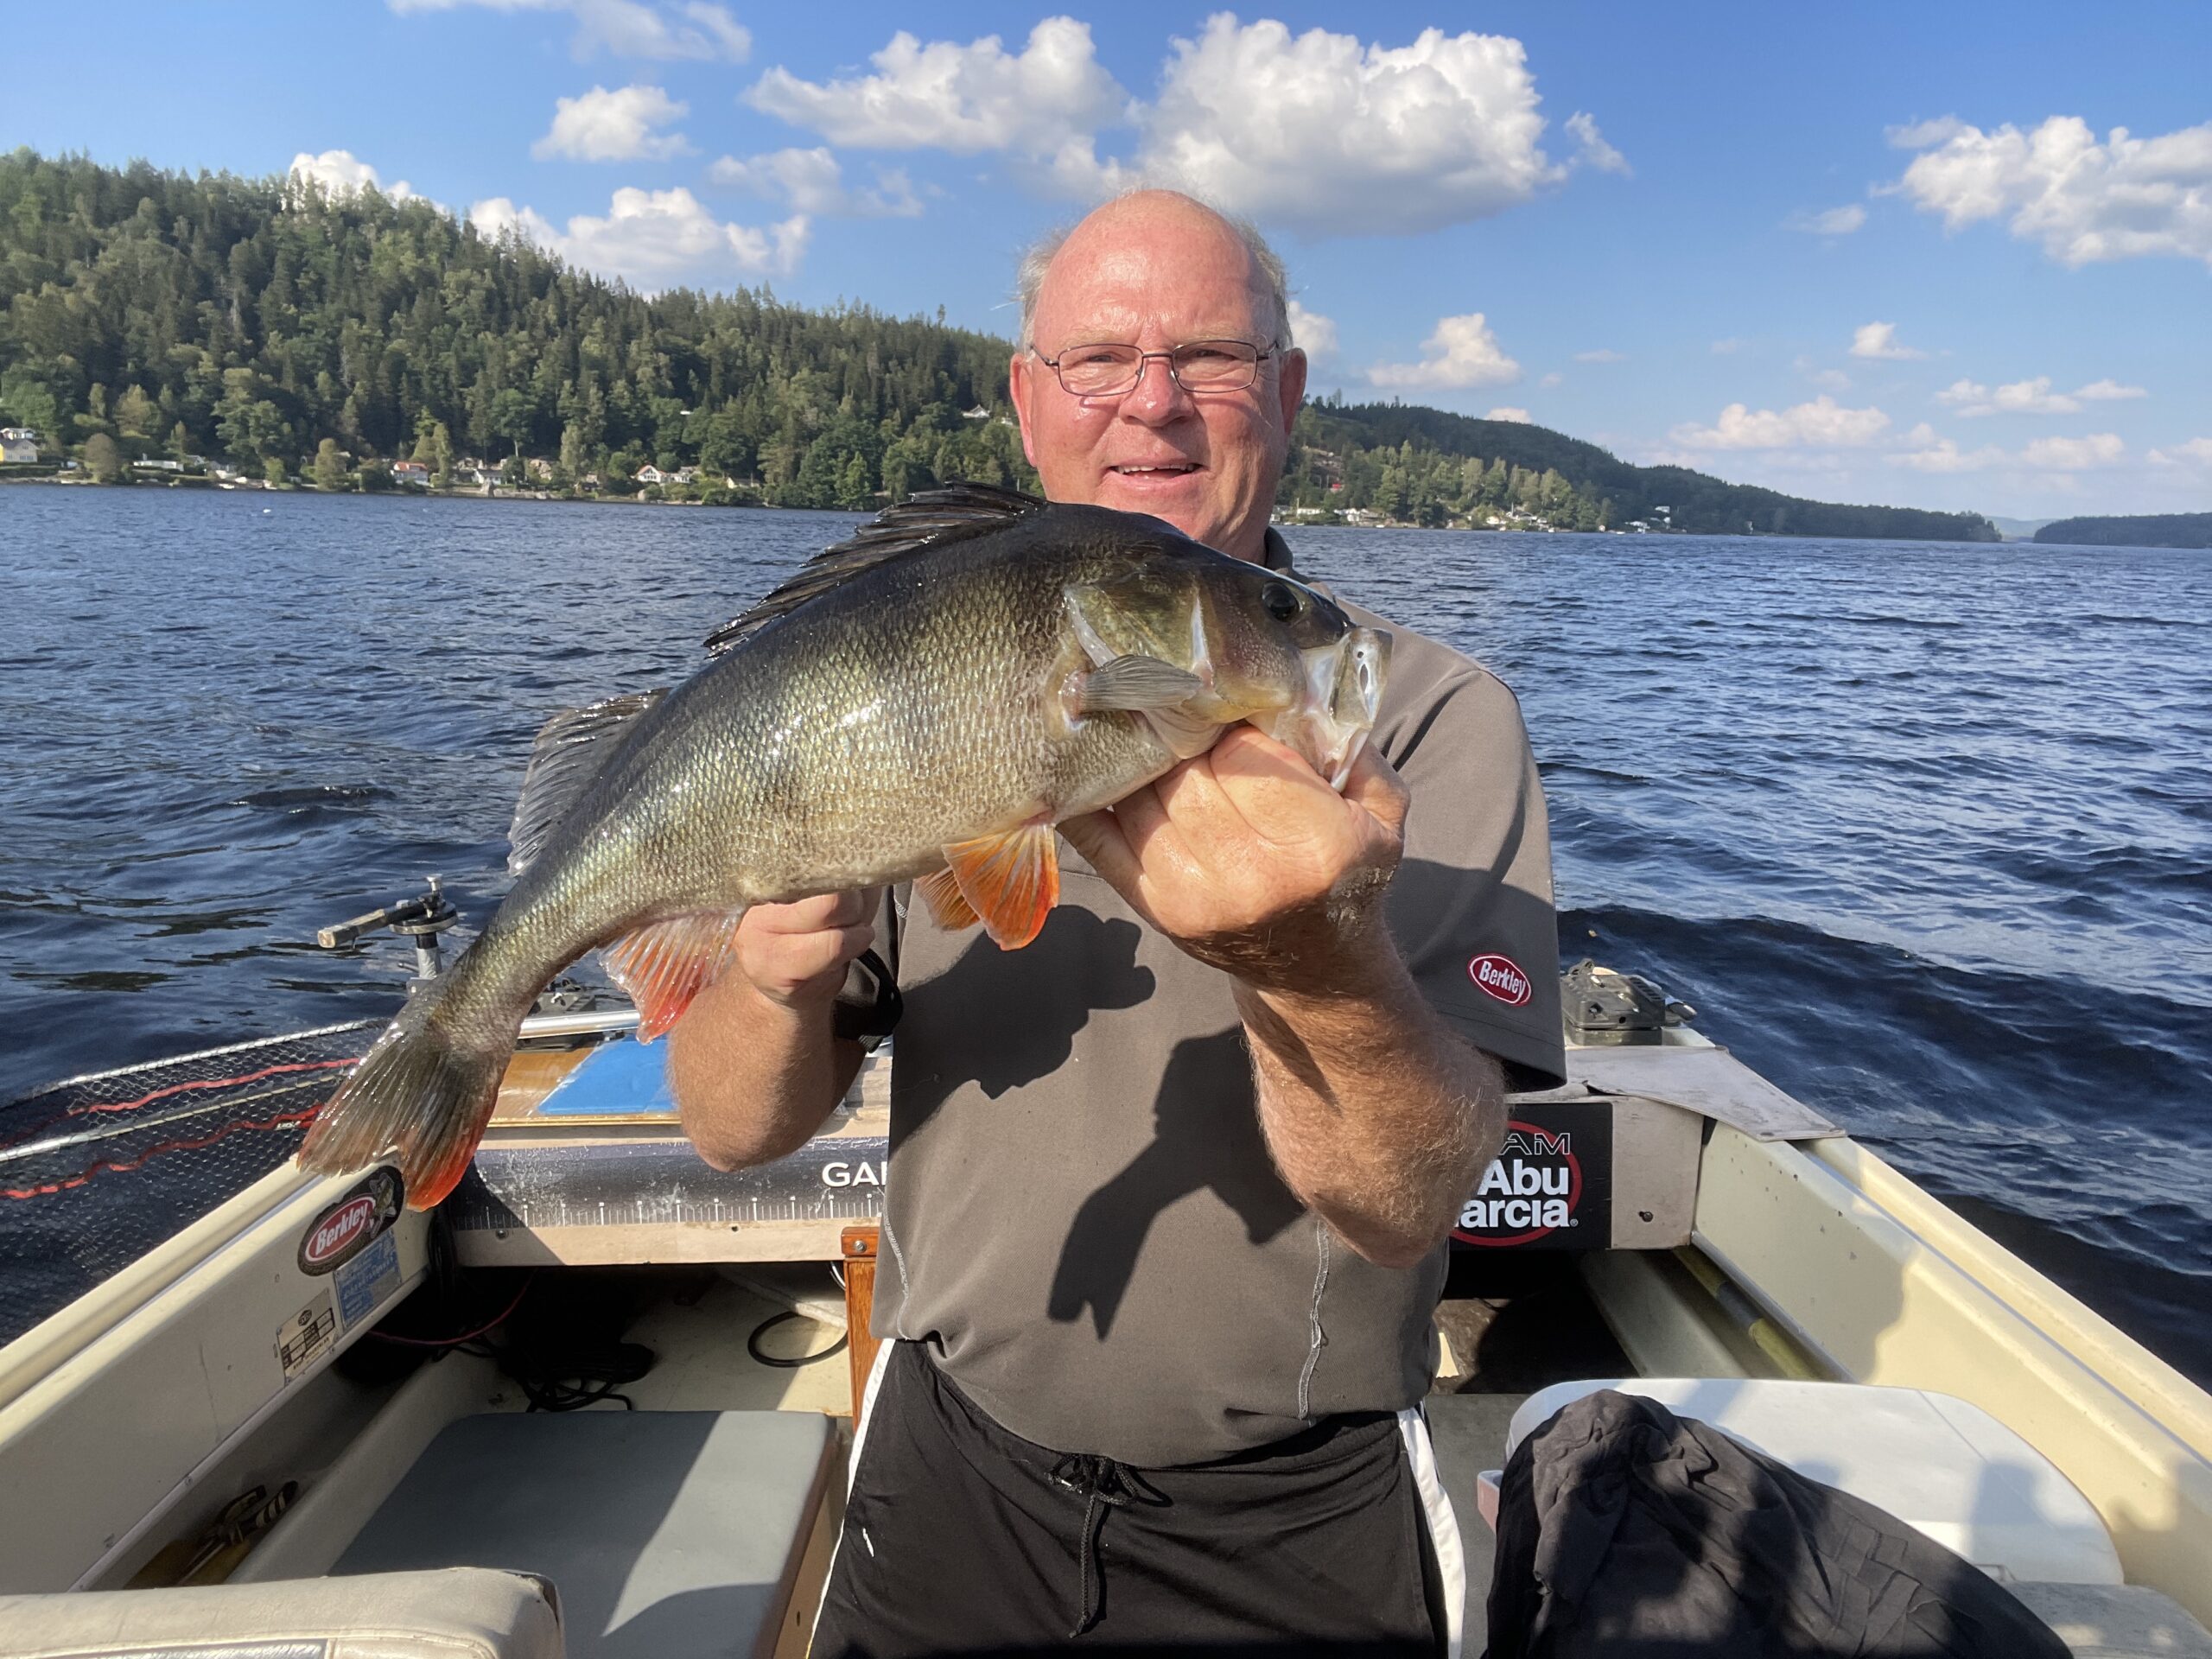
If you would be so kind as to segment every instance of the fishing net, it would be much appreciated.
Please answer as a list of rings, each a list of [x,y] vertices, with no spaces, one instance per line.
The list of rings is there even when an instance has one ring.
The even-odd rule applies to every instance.
[[[371,1042],[380,1022],[362,1020],[67,1080],[0,1107],[0,1344],[12,1340],[261,1178],[294,1154],[308,1124]]]

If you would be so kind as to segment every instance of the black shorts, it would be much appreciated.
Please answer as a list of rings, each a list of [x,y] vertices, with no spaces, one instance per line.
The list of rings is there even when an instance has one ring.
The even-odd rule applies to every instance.
[[[1446,1652],[1447,1602],[1458,1591],[1456,1528],[1440,1556],[1431,1533],[1451,1524],[1432,1478],[1426,1499],[1398,1415],[1379,1413],[1333,1418],[1293,1439],[1202,1465],[1140,1471],[1103,1459],[1058,1454],[1005,1431],[944,1377],[918,1343],[892,1344],[861,1427],[846,1517],[813,1641],[812,1659],[902,1659],[918,1655],[1030,1653],[1072,1645],[1089,1651],[1173,1649],[1254,1656],[1331,1652],[1428,1658]]]

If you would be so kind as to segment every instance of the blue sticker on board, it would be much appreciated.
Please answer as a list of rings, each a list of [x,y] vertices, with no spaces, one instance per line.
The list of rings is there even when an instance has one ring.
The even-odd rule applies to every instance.
[[[378,1236],[333,1274],[337,1292],[341,1325],[348,1329],[372,1314],[401,1284],[396,1236],[388,1230]]]
[[[666,1043],[647,1045],[626,1038],[607,1042],[583,1059],[535,1109],[540,1117],[674,1116],[677,1109],[665,1072]]]

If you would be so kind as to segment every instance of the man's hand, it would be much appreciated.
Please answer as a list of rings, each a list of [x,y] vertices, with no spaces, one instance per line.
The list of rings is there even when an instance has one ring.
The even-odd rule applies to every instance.
[[[834,1037],[831,1007],[851,963],[872,944],[880,890],[818,896],[788,904],[755,906],[740,920],[733,966],[702,992],[669,1034],[668,1073],[685,1131],[706,1160],[724,1170],[759,1164],[793,1152],[815,1132],[849,1086],[862,1058],[858,1044]]]
[[[1410,1268],[1437,1245],[1503,1133],[1503,1079],[1497,1063],[1449,1032],[1426,1004],[1389,935],[1381,901],[1402,853],[1408,793],[1395,771],[1370,746],[1362,750],[1341,798],[1291,749],[1244,726],[1109,810],[1065,822],[1060,830],[1126,901],[1192,956],[1229,974],[1254,1064],[1256,1108],[1269,1151],[1287,1185],[1357,1252],[1383,1266]]]
[[[1382,925],[1381,899],[1402,852],[1408,794],[1395,771],[1370,745],[1363,747],[1341,796],[1294,751],[1248,726],[1234,726],[1208,753],[1185,762],[1110,809],[1065,821],[1059,830],[1125,901],[1189,954],[1255,988],[1319,995],[1375,989],[1376,976],[1395,957]]]
[[[815,896],[787,904],[757,905],[747,910],[741,919],[735,943],[735,967],[764,998],[789,1010],[811,1010],[832,1001],[843,984],[850,963],[872,945],[880,888]]]

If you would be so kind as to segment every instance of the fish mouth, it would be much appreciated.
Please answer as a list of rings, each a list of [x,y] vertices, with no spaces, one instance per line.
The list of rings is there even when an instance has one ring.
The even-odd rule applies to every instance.
[[[1359,751],[1376,721],[1389,666],[1392,636],[1382,630],[1356,626],[1333,644],[1304,651],[1305,693],[1294,705],[1255,725],[1298,753],[1339,792],[1344,787]]]

